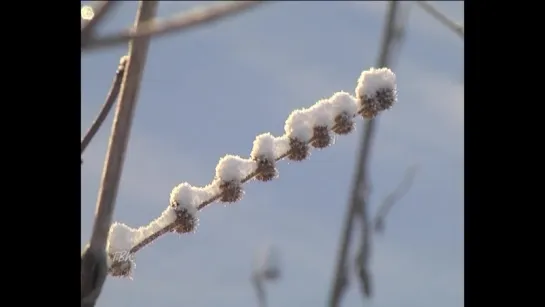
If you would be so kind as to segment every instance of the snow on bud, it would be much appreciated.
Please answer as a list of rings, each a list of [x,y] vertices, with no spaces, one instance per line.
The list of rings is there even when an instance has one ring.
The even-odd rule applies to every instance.
[[[356,89],[356,93],[362,112],[363,118],[373,118],[380,112],[391,108],[397,100],[396,75],[388,68],[378,68],[380,69],[371,68],[371,70],[363,71],[358,80]]]
[[[106,249],[108,257],[108,273],[113,276],[118,277],[130,277],[133,266],[132,259],[129,257],[124,257],[119,255],[129,255],[130,250],[135,242],[135,235],[137,231],[125,224],[116,222],[111,225],[109,232],[108,240],[106,245]]]
[[[308,109],[299,109],[301,110],[296,110],[291,113],[285,123],[285,132],[289,139],[290,152],[287,158],[293,161],[301,161],[307,158],[309,154],[309,148],[308,143],[311,139],[313,134],[313,128],[310,119],[310,113]]]
[[[330,145],[332,141],[332,138],[329,130],[334,124],[334,119],[333,106],[328,99],[323,99],[319,101],[309,109],[310,115],[310,121],[313,125],[313,133],[311,145],[316,148],[324,148]]]
[[[330,103],[332,104],[334,119],[335,124],[332,130],[336,133],[340,135],[348,134],[354,130],[355,124],[353,118],[357,113],[358,108],[356,98],[344,91],[341,91],[334,94],[330,99]]]
[[[211,197],[207,191],[201,188],[191,186],[191,185],[185,182],[174,187],[170,195],[170,201],[169,201],[171,210],[174,210],[175,216],[175,226],[172,231],[180,234],[194,232],[198,225],[197,209],[199,204]]]
[[[275,138],[269,132],[264,134],[258,135],[254,141],[252,151],[250,156],[257,164],[257,175],[255,176],[256,180],[263,181],[268,181],[274,179],[277,175],[277,171],[275,167]]]
[[[257,169],[257,163],[252,160],[244,159],[238,156],[230,155],[226,155],[220,159],[216,168],[216,180],[219,180],[219,187],[222,193],[220,201],[225,202],[235,202],[241,199],[244,193],[242,189],[242,180],[244,180]]]

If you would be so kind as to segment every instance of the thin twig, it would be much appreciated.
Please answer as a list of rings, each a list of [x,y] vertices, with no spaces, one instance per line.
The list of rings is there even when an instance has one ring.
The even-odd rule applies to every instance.
[[[383,232],[385,224],[385,220],[387,215],[393,206],[407,194],[412,186],[416,174],[418,170],[418,165],[414,165],[406,169],[403,180],[399,184],[396,189],[386,196],[384,200],[379,207],[373,223],[376,232]]]
[[[446,15],[440,11],[433,5],[426,1],[416,1],[419,6],[425,11],[448,28],[454,32],[464,40],[464,26],[452,20]]]
[[[148,22],[138,29],[131,28],[118,33],[91,40],[85,47],[85,51],[116,45],[126,42],[131,39],[138,37],[157,37],[174,32],[178,33],[196,26],[216,21],[226,17],[235,15],[242,12],[255,7],[260,4],[264,4],[266,1],[230,1],[232,2],[192,9],[187,12],[183,12],[165,20],[155,20]],[[269,4],[271,1],[267,1]]]
[[[81,47],[83,48],[92,38],[96,31],[94,31],[100,22],[104,20],[106,15],[111,12],[113,7],[117,4],[117,1],[95,1],[95,5],[92,6],[92,9],[94,16],[89,20],[84,21],[81,30]]]
[[[370,274],[368,266],[370,251],[370,244],[369,226],[367,212],[367,200],[369,185],[367,177],[367,167],[370,155],[371,146],[373,139],[375,127],[375,119],[366,120],[362,141],[361,140],[359,154],[357,160],[356,171],[352,185],[352,190],[348,207],[343,226],[333,280],[328,303],[328,306],[333,307],[339,306],[341,298],[346,289],[346,282],[347,278],[346,273],[348,252],[352,234],[353,222],[357,213],[361,216],[362,224],[362,245],[361,262],[358,263],[362,285],[363,292],[368,298],[371,294],[371,287]],[[392,43],[395,36],[395,21],[398,5],[398,1],[390,1],[390,7],[387,13],[382,44],[379,58],[377,62],[378,67],[387,67],[390,54]]]
[[[97,208],[90,242],[82,258],[82,306],[94,306],[104,283],[105,277],[98,280],[93,280],[97,275],[87,271],[97,267],[92,265],[92,261],[99,262],[101,267],[106,267],[105,248],[115,206],[115,202],[119,185],[135,107],[149,47],[149,37],[132,40],[129,46],[129,57],[120,92],[120,100],[117,106],[103,172],[102,180],[97,202]],[[143,22],[150,20],[155,17],[159,1],[145,1],[141,0],[139,6],[135,23],[136,28]],[[87,298],[83,291],[92,292],[94,296],[92,300]],[[100,255],[100,257],[90,257],[94,255]],[[84,267],[85,259],[89,259]]]
[[[112,107],[117,99],[119,93],[127,62],[129,56],[122,56],[112,83],[112,84],[105,101],[99,113],[91,126],[85,135],[81,142],[81,155],[83,155],[84,151],[98,131],[109,113]]]

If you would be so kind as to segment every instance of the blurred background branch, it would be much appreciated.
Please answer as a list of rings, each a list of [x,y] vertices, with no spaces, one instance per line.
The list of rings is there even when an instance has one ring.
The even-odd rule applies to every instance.
[[[352,190],[341,235],[340,244],[337,257],[331,290],[329,295],[328,306],[333,307],[338,307],[342,297],[346,290],[348,282],[347,271],[347,261],[355,217],[359,216],[361,220],[361,246],[357,262],[357,269],[363,295],[368,298],[372,295],[372,288],[371,275],[369,267],[369,261],[371,250],[371,243],[370,224],[367,204],[368,200],[370,183],[367,175],[374,133],[376,126],[376,119],[365,120],[365,126],[355,168],[355,174],[352,184]],[[377,63],[377,68],[389,66],[389,61],[395,44],[401,37],[398,22],[398,13],[400,4],[396,1],[389,1],[385,22],[382,41],[379,52],[379,57]]]
[[[383,233],[385,226],[385,220],[387,215],[391,209],[401,198],[407,194],[412,186],[415,177],[418,170],[418,165],[414,165],[407,168],[403,179],[395,190],[388,194],[377,210],[377,213],[373,221],[374,230],[378,233]]]
[[[125,43],[134,38],[141,37],[156,37],[171,33],[178,34],[193,27],[213,22],[231,16],[238,14],[255,7],[260,4],[264,4],[266,1],[229,1],[229,2],[199,7],[192,9],[187,12],[182,12],[169,18],[161,20],[151,20],[141,25],[140,29],[130,28],[122,31],[118,33],[109,35],[99,38],[93,37],[87,40],[85,46],[82,42],[82,48],[85,51],[107,47]]]
[[[273,282],[279,279],[281,275],[281,270],[279,260],[279,255],[277,250],[271,246],[266,246],[265,248],[257,252],[251,280],[255,290],[259,305],[259,307],[267,307],[267,299],[265,287],[266,282],[269,281]]]
[[[463,39],[464,39],[464,26],[458,23],[451,19],[445,14],[443,13],[428,1],[416,1],[417,5],[434,18],[449,29],[455,33]]]
[[[95,33],[95,30],[101,21],[103,21],[109,12],[111,12],[114,7],[117,3],[116,1],[95,1],[93,6],[86,6],[82,7],[81,12],[82,23],[83,23],[81,31],[81,45],[82,49],[85,46]]]

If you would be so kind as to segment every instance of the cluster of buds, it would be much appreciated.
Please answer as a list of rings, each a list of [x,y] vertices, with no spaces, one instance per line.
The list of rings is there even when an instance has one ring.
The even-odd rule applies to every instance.
[[[392,107],[397,99],[395,74],[388,68],[372,69],[362,72],[357,84],[355,97],[345,91],[337,92],[330,97],[320,100],[310,107],[293,111],[286,120],[284,128],[285,134],[279,137],[266,133],[257,136],[254,141],[252,150],[248,159],[233,155],[227,155],[221,158],[217,164],[215,177],[210,184],[204,187],[195,187],[185,182],[178,185],[171,191],[169,208],[160,217],[147,226],[132,230],[132,236],[129,241],[133,244],[131,251],[136,252],[135,246],[139,246],[157,233],[176,232],[182,234],[194,232],[198,224],[197,212],[212,202],[232,203],[241,200],[244,195],[242,185],[252,179],[266,182],[278,177],[276,162],[285,158],[294,161],[302,161],[309,157],[311,148],[324,149],[334,142],[333,134],[344,135],[354,131],[355,124],[354,119],[360,114],[367,119],[371,119],[381,112]],[[131,269],[125,265],[111,272],[113,276],[128,276],[124,272]]]

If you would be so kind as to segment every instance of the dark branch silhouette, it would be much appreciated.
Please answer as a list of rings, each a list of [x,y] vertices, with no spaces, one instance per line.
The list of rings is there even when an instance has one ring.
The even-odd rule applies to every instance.
[[[368,264],[371,246],[367,208],[367,200],[369,185],[369,181],[367,177],[367,167],[369,160],[375,128],[375,119],[366,120],[363,136],[357,160],[355,177],[352,183],[352,190],[347,212],[343,226],[333,281],[328,303],[328,307],[338,307],[347,285],[346,264],[349,252],[349,245],[351,241],[353,224],[356,215],[360,215],[362,222],[362,236],[361,240],[363,248],[357,267],[360,275],[365,277],[360,280],[363,284],[364,294],[366,297],[370,297],[372,289]],[[396,30],[395,23],[399,5],[397,1],[390,1],[385,23],[384,32],[377,63],[377,67],[384,67],[388,66],[390,55],[396,36]]]
[[[228,2],[204,7],[198,7],[187,12],[183,12],[170,18],[162,20],[156,19],[143,24],[138,30],[131,28],[127,29],[115,34],[109,35],[99,38],[92,38],[82,47],[82,51],[88,51],[94,49],[102,48],[125,43],[132,39],[140,37],[156,37],[171,33],[180,33],[191,28],[220,20],[226,17],[235,15],[265,3],[271,3],[271,1],[232,1]]]
[[[386,196],[386,197],[379,207],[376,215],[373,222],[374,230],[379,233],[383,233],[385,226],[385,220],[392,207],[402,199],[409,191],[412,186],[415,177],[418,170],[418,165],[413,165],[405,170],[405,176],[396,189]]]
[[[121,87],[122,78],[123,78],[128,58],[127,56],[123,56],[120,60],[120,62],[113,80],[112,84],[105,101],[99,113],[91,126],[85,135],[81,142],[81,154],[82,156],[85,150],[92,140],[102,125],[107,116],[118,97],[119,92]]]

